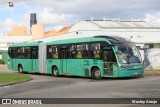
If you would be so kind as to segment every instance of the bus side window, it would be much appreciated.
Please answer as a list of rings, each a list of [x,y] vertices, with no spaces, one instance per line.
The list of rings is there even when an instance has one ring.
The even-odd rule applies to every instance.
[[[76,54],[76,58],[82,58],[82,51],[81,46],[82,45],[78,44],[77,45],[76,52],[77,50]]]
[[[53,51],[51,47],[52,46],[48,47],[48,58],[51,59],[53,58]]]
[[[89,56],[89,45],[86,43],[82,44],[81,43],[82,56],[84,58],[88,58]]]
[[[18,52],[17,53],[18,49],[19,48],[11,48],[11,58],[17,58]]]
[[[78,51],[76,55],[76,58],[82,58],[82,52],[80,51]]]
[[[76,58],[76,45],[74,44],[73,43],[70,47],[69,54],[69,58]]]
[[[25,58],[25,48],[23,47],[19,47],[17,51],[18,51],[17,58]]]
[[[25,48],[24,53],[25,55],[24,56],[25,58],[30,59],[31,57],[31,47],[25,47],[24,50]]]
[[[81,45],[79,44],[77,44],[76,51],[76,58],[82,58],[82,52]]]
[[[48,52],[47,56],[49,59],[52,58],[53,54],[52,56],[52,48],[50,47],[48,47],[48,51],[46,52]]]
[[[32,47],[32,59],[38,59],[38,47]]]
[[[58,48],[56,47],[54,47],[53,50],[53,58],[57,59],[58,58],[59,58],[58,52]]]
[[[91,46],[91,57],[94,58],[98,59],[101,58],[100,47],[100,43],[92,43]]]
[[[58,49],[58,47],[56,46],[49,46],[48,49],[48,58],[53,59],[54,58],[55,59],[59,58]]]
[[[89,56],[89,45],[87,43],[83,43],[81,44],[77,44],[76,49],[76,58],[88,58]]]

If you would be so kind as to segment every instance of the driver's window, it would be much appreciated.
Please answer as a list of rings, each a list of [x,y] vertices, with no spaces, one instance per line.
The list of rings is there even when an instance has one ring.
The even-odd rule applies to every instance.
[[[101,52],[100,47],[100,43],[92,43],[91,46],[91,57],[93,58],[100,59],[102,55]]]

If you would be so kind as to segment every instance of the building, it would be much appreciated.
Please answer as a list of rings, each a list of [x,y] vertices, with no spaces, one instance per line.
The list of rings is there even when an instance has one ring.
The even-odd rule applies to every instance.
[[[0,38],[0,51],[7,50],[9,44],[20,42],[22,42],[32,40],[32,37],[29,33],[28,35],[28,31],[27,27],[21,26],[16,26],[12,28],[11,32],[9,32],[9,33],[5,35],[1,35]]]
[[[122,37],[127,38],[136,43],[138,47],[139,45],[140,47],[141,48],[147,48],[145,47],[154,48],[160,48],[160,38],[159,40],[160,32],[160,25],[157,25],[157,24],[144,21],[136,21],[132,20],[128,21],[112,20],[88,20],[86,21],[81,21],[73,25],[69,31],[67,32],[73,32],[77,31],[80,33],[85,32],[86,35],[90,34],[93,35],[118,35]]]
[[[52,30],[47,32],[45,32],[45,28],[44,25],[41,24],[33,25],[32,30],[32,35],[28,35],[26,36],[25,34],[26,30],[25,28],[21,28],[22,30],[21,34],[23,33],[24,35],[20,36],[18,35],[20,34],[13,33],[13,29],[11,35],[12,36],[0,36],[0,50],[7,50],[8,44],[13,43],[21,42],[26,41],[42,41],[47,42],[52,41],[65,39],[78,38],[94,36],[99,35],[114,35],[123,37],[129,39],[136,44],[139,49],[150,48],[160,48],[160,38],[159,40],[160,32],[160,25],[153,23],[147,22],[142,20],[138,21],[132,20],[127,21],[115,20],[87,20],[85,21],[80,21],[76,23],[71,26],[67,26],[62,29],[59,31]],[[15,31],[18,31],[17,28],[15,28]],[[143,50],[142,53],[142,58],[143,56]]]
[[[52,35],[49,35],[52,37],[47,37],[40,39],[36,40],[47,41],[49,41],[65,39],[80,37],[86,37],[98,35],[114,35],[123,37],[129,39],[133,42],[136,43],[137,47],[142,48],[160,48],[160,41],[159,37],[160,33],[160,25],[157,25],[157,24],[144,21],[136,21],[132,20],[128,21],[112,20],[87,20],[85,21],[81,21],[72,25],[68,30],[67,28],[67,32],[60,34],[54,31]]]
[[[12,28],[11,32],[10,32],[7,34],[0,35],[0,51],[7,50],[9,44],[11,44],[15,43],[28,41],[40,39],[50,36],[60,35],[66,33],[67,33],[67,32],[71,26],[66,26],[60,30],[58,31],[53,30],[46,32],[45,31],[45,26],[42,24],[35,24],[34,26],[33,24],[32,30],[32,34],[28,34],[28,30],[27,27],[20,26],[16,26]]]
[[[26,27],[20,26],[16,26],[12,28],[11,32],[10,32],[7,34],[1,34],[0,37],[0,59],[4,60],[6,64],[7,62],[7,53],[8,47],[10,44],[22,42],[34,40],[40,39],[41,37],[41,39],[45,37],[57,35],[63,34],[67,32],[70,27],[71,26],[66,26],[59,31],[52,30],[47,32],[45,32],[45,26],[42,24],[34,24],[32,27],[32,34],[28,34],[28,28]]]
[[[68,30],[72,27],[70,26],[66,26],[64,27],[60,30],[59,31],[53,30],[49,31],[45,33],[45,37],[52,36],[54,36],[64,34],[68,32]]]
[[[57,40],[67,39],[74,38],[88,37],[92,36],[101,35],[107,35],[114,36],[114,35],[122,37],[129,39],[136,44],[136,45],[140,50],[142,58],[143,61],[144,57],[144,49],[153,48],[160,48],[160,38],[159,40],[160,32],[160,25],[158,25],[154,23],[147,22],[142,20],[138,21],[131,20],[129,21],[111,20],[87,20],[85,21],[81,21],[72,25],[68,31],[67,29],[67,32],[60,35],[55,35],[50,37],[46,37],[35,41],[42,41],[47,42]]]
[[[12,32],[10,32],[6,35],[11,36],[16,36],[14,35],[19,36],[30,36],[28,33],[28,28],[24,26],[14,26],[11,31]]]

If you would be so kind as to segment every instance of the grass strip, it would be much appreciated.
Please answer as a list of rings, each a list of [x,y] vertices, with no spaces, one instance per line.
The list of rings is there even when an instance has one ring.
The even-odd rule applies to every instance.
[[[27,81],[32,80],[32,77],[28,76],[27,74],[13,73],[0,73],[0,85],[6,85],[18,83]]]
[[[144,70],[144,75],[160,75],[160,70],[146,70],[145,72]]]

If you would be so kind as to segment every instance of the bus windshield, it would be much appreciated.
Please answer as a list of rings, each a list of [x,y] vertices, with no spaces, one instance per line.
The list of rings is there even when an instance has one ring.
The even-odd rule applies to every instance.
[[[142,62],[141,61],[140,53],[139,52],[137,48],[134,44],[130,42],[131,43],[124,43],[118,44],[118,54],[119,62],[123,64],[138,63]]]

